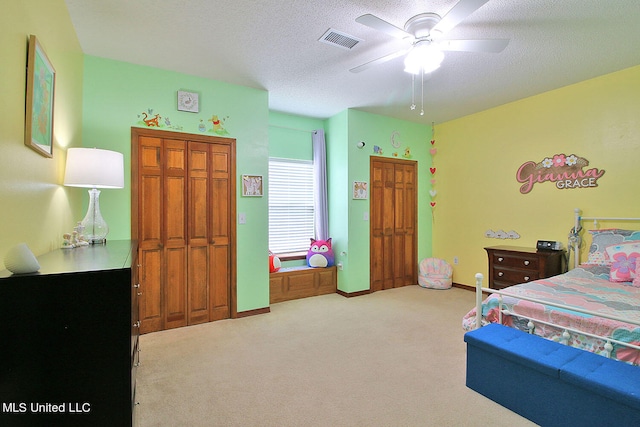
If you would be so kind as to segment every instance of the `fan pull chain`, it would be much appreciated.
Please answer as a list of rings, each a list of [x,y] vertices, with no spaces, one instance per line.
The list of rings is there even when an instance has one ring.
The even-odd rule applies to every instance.
[[[421,86],[422,91],[421,102],[421,110],[420,115],[423,116],[424,114],[424,72],[421,72],[421,77],[422,81]]]
[[[416,75],[412,74],[412,102],[410,108],[411,110],[415,110],[416,107],[415,102],[415,76]]]

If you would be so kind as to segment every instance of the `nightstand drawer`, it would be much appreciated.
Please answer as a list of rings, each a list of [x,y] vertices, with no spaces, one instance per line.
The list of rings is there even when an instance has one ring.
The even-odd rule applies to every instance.
[[[494,262],[494,266],[502,266],[520,268],[534,270],[538,270],[538,258],[534,257],[524,257],[516,256],[512,254],[507,254],[498,252],[493,254]]]

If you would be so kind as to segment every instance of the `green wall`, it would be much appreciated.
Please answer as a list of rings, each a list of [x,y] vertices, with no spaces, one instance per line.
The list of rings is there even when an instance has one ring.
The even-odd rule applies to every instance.
[[[271,111],[269,115],[269,156],[273,157],[293,159],[309,160],[313,160],[312,143],[312,131],[319,129],[324,129],[324,120],[299,116]]]
[[[363,218],[369,213],[369,200],[354,200],[351,195],[353,181],[369,181],[369,157],[374,156],[408,158],[418,162],[418,259],[431,256],[431,215],[429,191],[431,187],[429,169],[432,160],[429,152],[431,135],[431,125],[417,124],[354,110],[346,110],[324,121],[298,116],[271,112],[269,118],[269,152],[271,156],[302,159],[312,159],[310,130],[321,128],[325,129],[327,148],[329,226],[336,262],[342,264],[343,269],[338,271],[338,288],[348,294],[369,289],[370,284],[369,271],[369,222]],[[391,145],[391,134],[401,145],[396,148]],[[362,150],[356,147],[357,142],[365,140],[366,145]],[[283,265],[303,265],[305,261],[294,261]],[[374,152],[374,146],[380,146],[382,153]],[[410,154],[404,154],[408,147]]]
[[[304,160],[313,160],[312,139],[312,131],[320,129],[324,129],[324,120],[272,111],[269,114],[269,157]],[[306,259],[298,260],[282,261],[282,267],[287,267],[302,266],[306,265]]]
[[[378,156],[411,160],[416,161],[418,165],[418,178],[417,182],[418,200],[417,256],[418,260],[431,256],[432,221],[429,192],[431,188],[429,168],[432,160],[430,153],[431,125],[409,122],[354,110],[348,110],[348,126],[346,142],[346,153],[348,157],[348,175],[343,190],[347,192],[348,218],[347,230],[348,234],[346,255],[343,261],[345,272],[341,289],[348,293],[369,289],[370,270],[369,251],[369,221],[363,218],[370,212],[369,200],[359,200],[351,198],[351,188],[353,181],[369,181],[370,173],[370,156]],[[364,141],[366,145],[360,150],[356,144],[360,141]],[[394,147],[391,142],[392,137],[400,146]],[[375,152],[375,146],[380,148]]]
[[[124,190],[104,190],[101,195],[101,207],[103,215],[110,226],[109,238],[130,238],[130,165],[131,127],[146,127],[143,113],[152,117],[159,113],[159,129],[164,130],[236,138],[236,179],[239,184],[241,174],[268,176],[268,92],[177,73],[90,56],[86,56],[84,66],[84,99],[82,141],[84,146],[112,149],[124,153],[126,174]],[[246,224],[237,224],[237,308],[239,312],[262,308],[269,305],[267,257],[267,197],[241,197],[241,186],[237,185],[237,213],[246,213]],[[200,97],[200,113],[177,111],[177,92],[181,89],[198,92]]]
[[[0,210],[0,260],[4,259],[6,251],[19,243],[25,242],[37,256],[61,246],[63,232],[71,232],[75,222],[81,220],[84,214],[81,210],[81,189],[62,187],[67,147],[81,145],[83,55],[63,0],[7,0],[2,2],[0,17],[0,174],[0,200],[4,204]],[[53,158],[44,157],[24,145],[27,42],[30,34],[36,35],[56,71],[56,82],[54,96],[54,126]]]

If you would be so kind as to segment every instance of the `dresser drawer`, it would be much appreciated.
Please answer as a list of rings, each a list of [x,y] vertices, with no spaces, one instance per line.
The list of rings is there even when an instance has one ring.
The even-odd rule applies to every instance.
[[[501,266],[519,268],[531,270],[538,270],[538,258],[531,256],[520,256],[512,254],[494,253],[493,258],[494,266]]]
[[[510,284],[515,284],[527,282],[539,279],[539,275],[537,271],[531,271],[511,269],[502,269],[496,266],[493,271],[493,278],[495,282],[507,282]]]
[[[488,255],[489,267],[488,271],[489,283],[489,288],[499,289],[516,284],[528,282],[548,277],[562,273],[563,268],[564,252],[560,251],[538,251],[534,248],[507,246],[485,247]]]

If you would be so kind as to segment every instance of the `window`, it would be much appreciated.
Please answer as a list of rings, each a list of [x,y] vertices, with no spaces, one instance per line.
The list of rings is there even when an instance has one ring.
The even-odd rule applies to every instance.
[[[307,252],[310,245],[310,239],[314,237],[313,161],[273,158],[269,158],[269,184],[268,188],[269,208],[269,249],[275,253]]]

